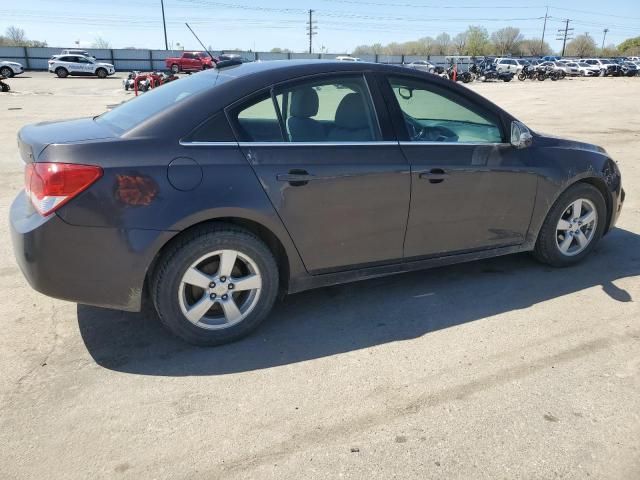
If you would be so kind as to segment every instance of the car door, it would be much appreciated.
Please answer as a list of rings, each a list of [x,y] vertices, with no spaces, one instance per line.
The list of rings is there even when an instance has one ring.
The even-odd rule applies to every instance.
[[[506,130],[499,113],[482,101],[427,80],[392,75],[386,83],[386,93],[401,140],[400,145],[411,166],[412,183],[410,209],[405,243],[404,256],[409,259],[523,244],[527,232],[534,204],[537,178],[527,149],[518,150],[506,142]]]
[[[79,62],[79,58],[76,56],[68,56],[64,58],[65,62],[65,66],[70,73],[74,74],[83,73],[82,66]]]
[[[77,57],[78,61],[79,69],[82,73],[87,74],[93,74],[94,72],[94,64],[91,62],[85,57]]]
[[[385,263],[401,262],[409,202],[410,174],[408,165],[393,134],[387,116],[378,117],[376,112],[387,112],[379,94],[371,95],[370,85],[363,74],[330,74],[279,85],[227,111],[243,152],[254,169],[271,201],[291,236],[309,273],[317,274]]]

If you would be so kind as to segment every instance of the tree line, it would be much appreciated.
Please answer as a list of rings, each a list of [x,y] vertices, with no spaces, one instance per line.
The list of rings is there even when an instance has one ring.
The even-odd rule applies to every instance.
[[[538,39],[528,39],[524,37],[518,28],[509,26],[500,29],[490,34],[487,29],[481,26],[471,25],[464,31],[452,37],[445,31],[434,38],[428,36],[402,43],[394,42],[384,45],[377,43],[370,45],[360,45],[353,50],[352,55],[356,56],[371,55],[415,55],[426,56],[435,55],[439,56],[452,55],[479,56],[491,55],[504,56],[539,56],[550,55],[554,53],[549,44]],[[577,36],[566,45],[565,55],[579,57],[598,56],[640,55],[640,37],[626,40],[617,46],[612,44],[603,49],[599,49],[594,39],[588,33]]]

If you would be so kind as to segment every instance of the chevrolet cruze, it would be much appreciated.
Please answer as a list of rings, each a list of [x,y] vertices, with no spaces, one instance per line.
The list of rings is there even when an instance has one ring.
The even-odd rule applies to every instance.
[[[566,267],[585,258],[615,223],[625,198],[617,165],[601,147],[538,134],[475,92],[430,74],[406,68],[357,62],[286,61],[240,64],[209,70],[158,88],[97,117],[29,125],[18,133],[19,150],[25,165],[25,187],[13,203],[10,214],[15,255],[26,278],[35,289],[48,295],[85,304],[132,311],[140,310],[143,297],[149,296],[162,322],[175,334],[193,344],[214,345],[237,339],[251,331],[267,316],[279,294],[423,268],[527,251],[551,266]]]

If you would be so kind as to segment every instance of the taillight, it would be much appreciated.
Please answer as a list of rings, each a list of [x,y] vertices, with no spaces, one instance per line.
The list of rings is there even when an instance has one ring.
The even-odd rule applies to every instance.
[[[25,190],[36,210],[43,216],[49,215],[86,189],[102,176],[102,170],[99,166],[59,163],[29,163],[25,171]]]

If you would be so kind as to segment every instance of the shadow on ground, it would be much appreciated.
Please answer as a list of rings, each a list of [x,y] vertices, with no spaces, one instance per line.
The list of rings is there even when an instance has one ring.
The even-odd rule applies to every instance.
[[[190,346],[171,336],[152,314],[135,314],[78,305],[77,313],[82,338],[95,361],[105,368],[128,373],[165,376],[218,375],[261,369],[313,359],[422,336],[431,332],[529,306],[599,285],[613,301],[628,302],[633,300],[629,293],[614,284],[617,279],[640,275],[640,236],[628,231],[617,229],[609,234],[585,262],[567,269],[553,269],[539,264],[525,254],[387,277],[300,293],[288,297],[278,305],[254,335],[235,343],[210,349]]]

